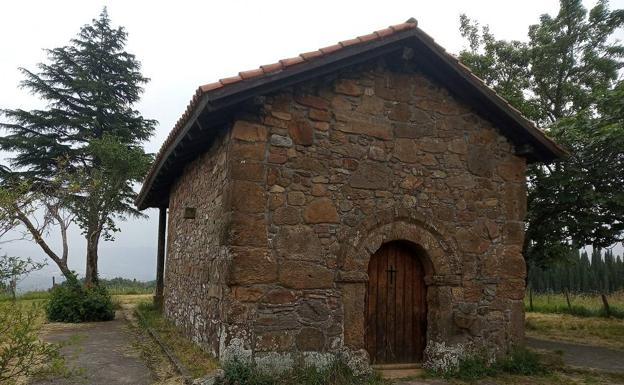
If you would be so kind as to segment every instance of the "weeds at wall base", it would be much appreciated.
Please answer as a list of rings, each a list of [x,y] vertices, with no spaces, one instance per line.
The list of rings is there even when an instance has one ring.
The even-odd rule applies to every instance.
[[[428,371],[427,375],[431,377],[441,377],[447,379],[459,379],[465,381],[473,381],[502,374],[507,374],[527,376],[541,375],[545,375],[549,373],[549,369],[542,362],[540,355],[523,347],[517,347],[512,350],[508,356],[498,360],[492,364],[488,363],[487,358],[483,355],[476,354],[460,360],[457,367],[443,372]]]
[[[345,363],[340,360],[336,360],[324,368],[320,368],[313,366],[298,366],[287,372],[275,373],[264,371],[259,368],[254,364],[244,363],[238,360],[233,360],[223,366],[225,376],[216,383],[218,385],[382,385],[388,383],[376,374],[357,376],[353,372]]]

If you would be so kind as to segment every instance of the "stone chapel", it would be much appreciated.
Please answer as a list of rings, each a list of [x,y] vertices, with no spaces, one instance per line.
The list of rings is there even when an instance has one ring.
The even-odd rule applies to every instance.
[[[530,162],[552,162],[566,153],[427,35],[413,20],[267,65],[200,87],[157,155],[136,202],[140,210],[151,207],[160,209],[156,300],[167,318],[180,327],[188,337],[223,361],[236,356],[267,366],[285,367],[300,364],[323,364],[339,354],[366,364],[416,363],[431,361],[479,348],[495,356],[505,354],[514,344],[523,344],[525,267],[522,250],[526,204],[525,169]]]

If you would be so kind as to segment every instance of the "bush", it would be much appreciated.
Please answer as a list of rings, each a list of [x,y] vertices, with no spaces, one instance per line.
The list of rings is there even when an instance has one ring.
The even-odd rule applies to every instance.
[[[47,316],[50,321],[67,322],[107,321],[114,319],[114,306],[111,296],[103,286],[86,287],[82,286],[76,278],[71,278],[51,289],[49,302],[47,303],[46,310]]]
[[[37,305],[27,306],[12,302],[0,304],[0,384],[10,385],[15,384],[25,377],[59,370],[64,367],[64,362],[58,350],[58,346],[41,342],[38,337],[41,322],[39,321],[40,309]]]

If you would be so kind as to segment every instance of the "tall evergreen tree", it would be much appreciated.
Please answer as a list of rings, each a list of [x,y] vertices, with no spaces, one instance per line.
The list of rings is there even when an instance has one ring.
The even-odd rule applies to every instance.
[[[618,72],[624,65],[624,46],[612,36],[615,30],[624,26],[624,10],[609,10],[607,0],[600,0],[588,13],[580,0],[560,0],[560,10],[556,17],[542,15],[538,24],[529,27],[528,42],[497,40],[487,27],[482,29],[463,14],[460,20],[460,31],[469,42],[469,49],[461,52],[460,59],[499,93],[525,114],[547,129],[548,133],[569,150],[569,158],[551,165],[535,165],[528,169],[528,199],[527,228],[523,252],[530,266],[546,266],[565,257],[570,249],[578,249],[587,245],[605,247],[622,240],[624,227],[624,155],[624,83],[618,80]]]
[[[2,111],[8,121],[1,124],[9,133],[0,139],[0,148],[15,154],[10,160],[15,174],[12,179],[26,180],[40,191],[55,191],[59,188],[70,192],[66,205],[72,212],[86,239],[87,247],[85,279],[87,283],[97,283],[98,247],[100,239],[111,239],[117,229],[115,221],[129,215],[140,215],[133,206],[134,197],[133,184],[141,180],[148,168],[152,157],[144,152],[142,145],[153,133],[156,121],[145,119],[134,107],[143,92],[142,86],[149,80],[140,73],[140,64],[134,56],[125,51],[127,34],[123,27],[113,28],[105,8],[98,18],[82,28],[68,46],[47,50],[48,62],[39,64],[36,72],[20,68],[25,78],[20,85],[47,103],[47,108],[28,111],[16,109]],[[64,175],[63,183],[47,190],[59,176]]]

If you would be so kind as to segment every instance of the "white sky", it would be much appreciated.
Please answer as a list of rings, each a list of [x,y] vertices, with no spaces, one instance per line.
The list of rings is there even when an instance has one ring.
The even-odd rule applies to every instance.
[[[528,26],[537,22],[540,14],[546,13],[555,14],[558,10],[558,0],[494,1],[490,0],[386,1],[270,1],[197,1],[59,0],[51,1],[16,0],[0,2],[0,108],[32,108],[40,106],[36,98],[16,86],[22,78],[17,67],[34,69],[37,63],[45,60],[42,49],[66,45],[81,27],[99,15],[105,5],[114,25],[124,25],[129,34],[127,48],[142,62],[144,75],[152,78],[138,107],[145,117],[160,121],[155,135],[147,145],[147,151],[156,152],[198,86],[269,63],[406,21],[410,17],[416,17],[420,27],[450,52],[457,53],[465,46],[458,30],[459,14],[463,13],[488,25],[498,38],[525,40]],[[150,280],[155,274],[156,211],[148,211],[150,220],[132,220],[121,224],[122,230],[114,244],[104,242],[100,254],[100,270],[103,277],[124,276]],[[84,272],[84,242],[77,231],[71,236],[70,265],[80,273]],[[39,257],[43,254],[33,245],[17,243],[1,245],[3,252]],[[50,268],[38,275],[48,283],[55,269]],[[611,9],[624,8],[624,0],[611,0]],[[591,7],[596,1],[584,0],[585,7]],[[624,40],[621,30],[617,37]]]

